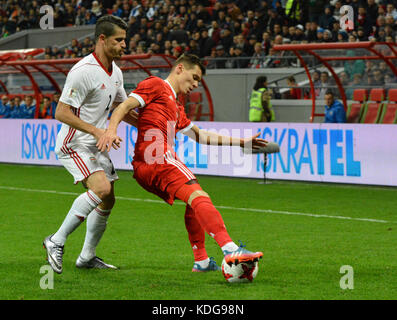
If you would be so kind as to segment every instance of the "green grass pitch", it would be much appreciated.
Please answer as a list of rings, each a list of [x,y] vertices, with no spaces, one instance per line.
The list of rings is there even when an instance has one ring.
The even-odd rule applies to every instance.
[[[120,270],[80,270],[75,268],[74,263],[82,247],[85,231],[85,224],[79,227],[68,239],[65,248],[63,275],[54,275],[54,289],[40,288],[40,268],[46,264],[42,242],[45,236],[57,231],[75,197],[83,191],[82,185],[73,185],[71,176],[62,167],[27,166],[0,164],[0,299],[110,299],[227,300],[251,299],[255,300],[314,299],[397,299],[397,245],[396,188],[274,181],[270,184],[258,184],[258,180],[199,176],[201,185],[209,194],[222,215],[230,235],[235,241],[242,240],[249,250],[261,250],[265,254],[259,265],[259,274],[252,284],[227,284],[220,272],[200,274],[191,272],[193,258],[184,224],[184,207],[180,201],[171,207],[141,188],[132,177],[131,171],[119,171],[120,180],[116,184],[117,202],[109,220],[107,230],[97,250],[97,255],[118,266]],[[340,281],[344,274],[339,271],[344,264],[353,267],[354,289],[341,289]],[[221,264],[222,252],[209,236],[206,241],[208,254]]]

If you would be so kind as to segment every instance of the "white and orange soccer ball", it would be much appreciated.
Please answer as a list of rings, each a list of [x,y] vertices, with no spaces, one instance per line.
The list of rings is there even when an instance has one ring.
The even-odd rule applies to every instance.
[[[226,263],[225,259],[223,259],[222,264],[222,272],[227,282],[235,283],[242,282],[252,282],[257,275],[259,269],[258,262],[242,262],[235,265],[234,263],[230,264]]]

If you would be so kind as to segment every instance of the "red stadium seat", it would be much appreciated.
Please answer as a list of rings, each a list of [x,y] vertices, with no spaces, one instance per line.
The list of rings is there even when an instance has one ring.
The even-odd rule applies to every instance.
[[[397,122],[397,89],[390,89],[388,93],[388,101],[389,102],[384,105],[383,110],[379,119],[378,123],[387,124],[396,124]]]
[[[376,89],[371,89],[370,94],[370,101],[372,102],[368,102],[363,112],[360,123],[377,123],[380,117],[384,103],[385,97],[385,89],[378,88]]]
[[[349,105],[347,112],[347,122],[350,123],[359,123],[361,118],[361,116],[366,105],[366,102],[368,97],[367,90],[365,89],[355,89],[353,92],[353,98],[354,102],[353,103]]]

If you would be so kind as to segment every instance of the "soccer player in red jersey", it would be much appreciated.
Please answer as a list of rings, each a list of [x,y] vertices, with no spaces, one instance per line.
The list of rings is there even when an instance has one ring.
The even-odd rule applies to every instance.
[[[132,163],[134,170],[134,177],[142,187],[148,191],[157,195],[172,206],[174,199],[180,199],[186,203],[185,222],[195,261],[192,271],[205,271],[220,270],[215,261],[208,258],[205,248],[205,231],[218,243],[223,252],[227,263],[237,263],[247,261],[256,261],[263,256],[263,252],[250,252],[242,246],[237,246],[230,237],[220,214],[213,204],[208,194],[202,189],[193,173],[178,158],[174,149],[174,140],[177,132],[181,132],[199,143],[211,145],[250,146],[254,149],[266,146],[267,141],[258,138],[259,134],[245,139],[227,137],[200,129],[188,119],[181,104],[177,100],[177,94],[188,94],[198,86],[205,72],[205,67],[196,55],[182,55],[176,61],[169,75],[166,80],[153,76],[143,80],[124,102],[119,105],[112,115],[107,132],[98,140],[97,147],[102,151],[109,150],[113,146],[116,150],[121,140],[117,135],[117,127],[124,117],[132,110],[140,108],[138,120],[138,135],[135,147],[135,155]]]

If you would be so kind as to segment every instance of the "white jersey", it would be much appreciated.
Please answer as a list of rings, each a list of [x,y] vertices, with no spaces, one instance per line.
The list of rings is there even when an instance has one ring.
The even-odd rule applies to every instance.
[[[123,102],[127,97],[124,89],[122,72],[116,64],[112,61],[112,73],[107,71],[94,52],[82,59],[72,67],[67,76],[66,81],[61,96],[59,100],[64,103],[73,107],[72,110],[76,116],[85,122],[99,128],[105,129],[107,121],[113,102]],[[72,145],[80,144],[89,146],[96,145],[96,139],[91,135],[75,129],[64,123],[57,137],[56,149],[57,153],[61,151],[65,152]]]

